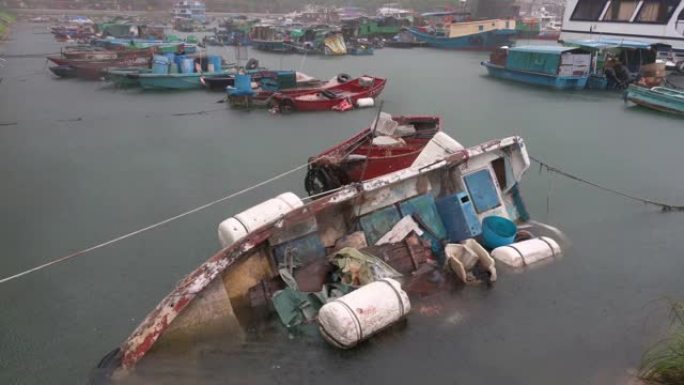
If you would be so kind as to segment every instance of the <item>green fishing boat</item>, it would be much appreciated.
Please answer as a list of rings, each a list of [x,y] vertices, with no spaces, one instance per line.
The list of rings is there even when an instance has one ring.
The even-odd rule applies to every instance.
[[[677,115],[684,116],[684,91],[665,87],[659,87],[647,88],[634,85],[630,85],[625,94],[625,100],[633,103],[637,105],[664,112],[672,113]]]

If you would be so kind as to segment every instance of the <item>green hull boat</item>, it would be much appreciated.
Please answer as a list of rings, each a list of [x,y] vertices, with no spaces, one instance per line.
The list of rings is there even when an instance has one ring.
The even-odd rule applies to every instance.
[[[665,87],[658,87],[648,88],[630,85],[625,94],[625,100],[633,103],[637,105],[664,112],[675,114],[680,116],[684,116],[684,91],[674,89]]]

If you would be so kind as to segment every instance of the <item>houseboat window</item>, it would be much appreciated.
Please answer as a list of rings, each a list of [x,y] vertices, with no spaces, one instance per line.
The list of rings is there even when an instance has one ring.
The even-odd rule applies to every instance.
[[[684,10],[682,10],[679,15],[675,26],[676,30],[683,34],[684,36]]]
[[[679,3],[679,0],[645,0],[635,21],[645,23],[655,23],[666,24],[670,18]]]
[[[575,8],[571,17],[571,20],[586,21],[593,21],[598,20],[602,12],[606,2],[605,0],[579,0]]]
[[[480,213],[490,210],[500,205],[498,193],[490,172],[488,168],[478,171],[463,177],[470,196],[477,212]]]
[[[633,14],[636,9],[638,2],[637,0],[613,0],[610,4],[604,17],[603,21],[622,21],[626,22],[630,21]]]

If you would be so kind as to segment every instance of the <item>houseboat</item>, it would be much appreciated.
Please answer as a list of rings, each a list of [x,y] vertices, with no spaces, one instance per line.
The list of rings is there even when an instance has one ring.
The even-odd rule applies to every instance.
[[[205,4],[199,1],[183,0],[175,4],[172,10],[172,17],[175,19],[189,20],[196,21],[203,23],[206,22],[206,8]]]
[[[566,40],[560,42],[565,46],[583,48],[591,53],[590,77],[587,84],[587,88],[594,89],[612,89],[622,90],[639,78],[658,78],[662,81],[665,75],[665,63],[671,55],[672,47],[666,44],[623,39],[605,38],[585,40]]]
[[[582,89],[586,87],[590,69],[591,56],[589,51],[581,48],[554,46],[521,46],[512,48],[504,47],[493,52],[489,61],[481,63],[486,68],[490,76],[503,79],[550,87],[557,89]]]
[[[568,0],[565,9],[560,39],[567,40],[609,38],[614,39],[627,39],[644,41],[648,43],[663,43],[673,46],[672,59],[680,69],[684,69],[684,0]]]
[[[467,21],[455,22],[447,26],[445,31],[436,30],[431,27],[426,28],[416,27],[409,28],[410,33],[414,35],[417,40],[423,42],[428,46],[437,48],[452,49],[477,50],[490,50],[503,45],[510,45],[512,37],[517,33],[515,29],[515,20],[501,19],[491,19],[487,20]]]

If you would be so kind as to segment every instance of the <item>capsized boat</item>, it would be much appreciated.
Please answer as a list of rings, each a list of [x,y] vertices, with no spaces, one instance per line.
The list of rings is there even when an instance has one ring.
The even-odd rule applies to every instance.
[[[491,55],[489,61],[480,63],[487,69],[490,76],[498,78],[559,89],[582,89],[586,87],[589,76],[591,56],[588,51],[580,48],[553,46],[534,46],[503,47],[494,51]]]
[[[671,113],[677,115],[684,116],[684,91],[666,87],[653,87],[649,88],[631,84],[628,88],[625,94],[625,100],[640,106],[659,111]]]
[[[557,230],[530,220],[523,203],[519,185],[530,164],[525,144],[520,137],[507,137],[451,152],[444,152],[426,161],[426,166],[406,168],[365,182],[345,186],[323,197],[305,202],[292,193],[283,194],[224,221],[219,227],[219,238],[224,248],[184,278],[147,316],[126,340],[100,362],[99,369],[112,371],[114,377],[121,379],[139,374],[136,370],[169,357],[178,357],[178,352],[207,351],[207,344],[244,343],[247,329],[256,320],[269,318],[273,311],[260,312],[253,307],[266,304],[280,296],[272,291],[286,285],[282,278],[310,293],[320,289],[326,280],[325,266],[329,264],[328,256],[341,252],[340,247],[352,243],[351,236],[377,249],[382,237],[393,232],[400,221],[420,223],[426,238],[418,238],[405,254],[406,258],[394,267],[405,280],[404,287],[409,288],[415,272],[421,269],[439,274],[441,267],[429,261],[423,253],[442,242],[470,241],[481,234],[483,221],[489,217],[514,223],[529,236],[548,234],[559,237]],[[502,253],[525,264],[523,259],[511,253]],[[394,253],[388,253],[385,264],[392,264]],[[422,242],[436,236],[436,242],[426,245]],[[195,361],[183,359],[182,364],[192,366]],[[552,256],[548,253],[550,259],[558,255],[558,248],[554,247]],[[421,295],[413,295],[410,301],[421,301]],[[389,243],[391,247],[406,248],[399,243]],[[289,309],[298,313],[297,305],[301,298]],[[411,250],[419,250],[420,254],[411,254]],[[290,266],[279,270],[278,266]]]
[[[312,196],[352,183],[364,181],[421,163],[417,158],[440,130],[440,118],[435,116],[392,116],[382,112],[378,119],[365,129],[346,140],[310,158],[309,167],[305,181],[306,191]],[[448,143],[455,151],[464,147],[457,143]]]
[[[293,111],[325,111],[330,110],[344,102],[355,105],[358,100],[364,98],[373,98],[379,95],[383,90],[387,82],[386,79],[364,75],[364,76],[344,82],[309,91],[303,91],[293,94],[277,93],[272,96],[272,102],[281,112],[285,113]]]

